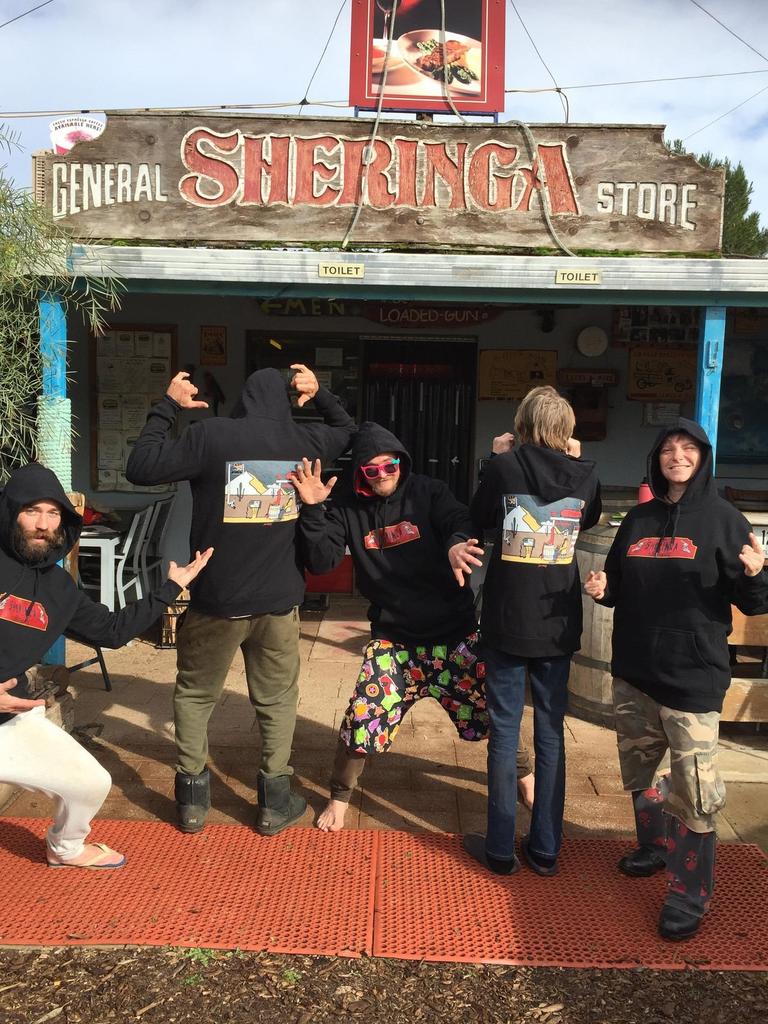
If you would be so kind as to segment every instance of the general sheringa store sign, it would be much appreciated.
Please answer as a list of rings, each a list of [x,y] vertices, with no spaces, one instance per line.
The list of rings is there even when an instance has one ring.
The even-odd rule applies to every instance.
[[[81,238],[216,242],[338,242],[345,234],[358,204],[363,206],[352,241],[365,244],[409,244],[420,247],[553,247],[542,214],[542,193],[546,191],[554,227],[571,248],[654,252],[710,252],[720,249],[724,172],[700,167],[692,157],[669,153],[664,144],[661,126],[532,126],[537,151],[532,155],[521,130],[510,125],[452,126],[413,122],[386,122],[370,147],[370,120],[139,115],[110,115],[104,134],[62,156],[46,153],[36,155],[37,195],[54,217]]]

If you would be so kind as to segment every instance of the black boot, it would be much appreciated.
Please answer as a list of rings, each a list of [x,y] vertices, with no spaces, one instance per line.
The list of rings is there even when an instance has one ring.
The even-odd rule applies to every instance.
[[[667,843],[667,895],[659,921],[659,932],[665,938],[675,941],[687,939],[695,935],[708,908],[714,888],[714,875],[716,844],[716,832],[697,833],[692,831],[676,817],[669,816]]]
[[[291,790],[291,776],[267,777],[260,773],[257,782],[259,806],[256,821],[256,831],[262,836],[274,836],[301,818],[307,806],[306,800]]]
[[[632,792],[638,844],[637,848],[625,856],[618,863],[618,867],[621,872],[632,877],[648,877],[665,868],[665,825],[663,809],[665,779],[661,779],[656,787]]]
[[[177,771],[175,778],[175,792],[177,819],[178,828],[185,833],[194,833],[202,831],[205,825],[206,814],[210,808],[210,778],[208,768],[198,775],[189,775]]]

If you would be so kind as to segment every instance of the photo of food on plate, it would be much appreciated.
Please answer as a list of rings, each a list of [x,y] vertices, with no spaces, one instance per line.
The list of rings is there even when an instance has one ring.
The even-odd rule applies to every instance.
[[[372,93],[379,93],[386,69],[386,93],[396,95],[444,98],[447,90],[458,97],[478,96],[482,90],[484,13],[487,5],[481,0],[444,0],[445,18],[444,33],[440,0],[375,0],[372,10],[372,28],[370,69]],[[388,61],[386,48],[391,30],[392,40]]]

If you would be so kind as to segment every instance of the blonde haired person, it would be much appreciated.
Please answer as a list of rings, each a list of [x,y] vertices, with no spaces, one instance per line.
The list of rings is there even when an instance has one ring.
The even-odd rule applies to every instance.
[[[495,873],[509,874],[519,867],[515,851],[516,783],[516,754],[528,675],[534,704],[535,790],[530,835],[523,840],[522,851],[527,864],[540,875],[556,875],[561,839],[565,788],[564,717],[567,706],[567,684],[571,655],[579,648],[582,625],[582,600],[574,549],[579,532],[596,524],[601,513],[600,490],[594,463],[578,458],[579,446],[572,437],[576,419],[569,403],[554,389],[545,385],[531,390],[520,403],[515,419],[515,438],[507,436],[507,451],[498,437],[494,446],[498,453],[487,467],[470,509],[476,531],[492,530],[494,543],[484,587],[481,620],[482,651],[486,664],[486,689],[490,726],[488,757],[488,835],[468,834],[464,840],[465,850]]]

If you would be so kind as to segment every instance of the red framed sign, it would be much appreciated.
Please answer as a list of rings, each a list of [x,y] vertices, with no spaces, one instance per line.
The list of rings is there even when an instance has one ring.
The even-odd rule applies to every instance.
[[[362,109],[377,109],[386,63],[386,82],[382,110],[451,113],[451,103],[460,111],[467,113],[497,113],[504,109],[505,0],[445,0],[445,33],[443,38],[441,0],[353,0],[352,9],[349,105]],[[393,18],[393,39],[388,62],[385,51]]]

